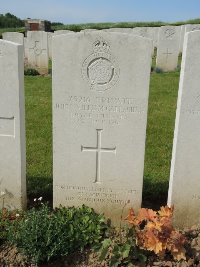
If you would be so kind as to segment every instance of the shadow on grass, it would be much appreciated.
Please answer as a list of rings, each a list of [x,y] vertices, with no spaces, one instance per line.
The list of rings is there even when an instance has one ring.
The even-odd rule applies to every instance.
[[[168,188],[169,184],[168,181],[161,181],[155,180],[149,177],[144,177],[143,194],[142,207],[146,208],[150,208],[156,210],[157,210],[161,207],[159,206],[165,206],[167,203]]]
[[[32,207],[34,202],[34,199],[37,198],[42,197],[44,203],[45,202],[49,202],[50,206],[52,206],[53,196],[53,181],[52,177],[27,177],[27,191],[28,203],[28,207]]]

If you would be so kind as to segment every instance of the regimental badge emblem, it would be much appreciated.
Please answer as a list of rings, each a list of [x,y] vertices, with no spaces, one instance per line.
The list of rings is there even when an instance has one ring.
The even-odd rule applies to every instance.
[[[83,63],[82,68],[82,75],[85,80],[89,83],[91,90],[102,92],[109,89],[115,85],[118,82],[119,78],[120,71],[117,63],[113,56],[112,56],[110,51],[110,47],[106,41],[104,41],[100,36],[95,42],[93,45],[93,53],[87,57]]]

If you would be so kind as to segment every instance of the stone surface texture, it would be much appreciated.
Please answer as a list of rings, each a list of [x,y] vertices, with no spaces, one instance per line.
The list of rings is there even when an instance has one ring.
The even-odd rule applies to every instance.
[[[185,26],[185,31],[186,33],[192,31],[200,30],[200,24],[188,24],[186,25]]]
[[[61,34],[74,33],[73,31],[69,30],[58,30],[53,32],[53,36],[60,35]]]
[[[153,47],[157,47],[158,35],[159,27],[136,27],[134,28],[133,29],[133,33],[142,37],[145,37],[150,39],[153,40]]]
[[[186,25],[182,25],[181,27],[180,42],[179,51],[181,54],[183,50],[184,36],[185,38]]]
[[[27,60],[28,58],[28,50],[29,52],[28,46],[27,37],[24,37],[24,56]]]
[[[53,33],[51,32],[46,33],[48,34],[48,54],[50,59],[52,59],[52,41]]]

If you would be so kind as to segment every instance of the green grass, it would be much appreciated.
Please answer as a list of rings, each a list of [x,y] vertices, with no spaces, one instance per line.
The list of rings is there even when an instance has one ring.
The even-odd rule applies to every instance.
[[[155,73],[151,74],[149,102],[147,130],[144,177],[144,189],[143,200],[147,202],[156,202],[165,203],[167,194],[171,156],[175,118],[176,105],[179,79],[179,72],[162,73],[160,74]],[[29,198],[33,198],[37,196],[42,196],[52,200],[52,122],[51,77],[34,76],[36,77],[25,76],[26,114],[27,155],[27,169],[28,191]]]
[[[95,23],[78,24],[74,24],[62,25],[52,26],[52,29],[55,30],[59,30],[63,29],[75,31],[79,31],[81,30],[93,28],[91,29],[97,29],[102,30],[100,29],[115,28],[126,28],[143,27],[147,26],[152,27],[157,27],[162,26],[167,24],[164,22],[159,21],[157,22],[121,22],[111,23],[113,22]]]
[[[79,31],[81,30],[93,28],[93,29],[97,29],[116,28],[125,28],[144,27],[159,27],[165,25],[174,25],[193,24],[198,24],[200,23],[200,19],[198,17],[197,19],[193,19],[186,21],[175,22],[169,23],[164,22],[160,21],[146,22],[118,22],[114,23],[110,22],[96,23],[76,24],[61,25],[53,26],[52,27],[53,30],[59,30],[63,29],[75,31]]]
[[[154,73],[151,75],[150,90],[149,101],[148,116],[147,131],[146,144],[145,157],[144,180],[144,193],[143,200],[159,200],[163,201],[166,197],[168,189],[168,185],[170,166],[172,147],[176,108],[179,78],[179,72],[172,72],[159,74]]]
[[[25,86],[26,108],[26,132],[27,162],[27,170],[28,192],[29,197],[35,197],[41,195],[48,198],[52,196],[52,119],[51,96],[51,77],[33,76],[25,76]]]

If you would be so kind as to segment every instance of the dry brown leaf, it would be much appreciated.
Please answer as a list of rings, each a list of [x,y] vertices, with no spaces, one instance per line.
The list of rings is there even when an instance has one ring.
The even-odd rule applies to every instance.
[[[142,222],[143,220],[147,220],[154,221],[157,217],[157,213],[151,209],[149,209],[141,208],[138,214],[138,216],[137,216],[139,221]]]
[[[134,208],[130,208],[129,211],[128,216],[124,219],[127,221],[131,224],[136,225],[134,226],[138,225],[139,221],[138,223],[137,215],[136,217],[133,209]]]
[[[158,212],[161,217],[172,217],[174,208],[172,207],[164,206],[166,207],[162,206]]]
[[[162,244],[156,236],[152,231],[147,231],[145,235],[145,244],[144,244],[147,250],[153,251],[157,254],[159,254],[163,249]]]

